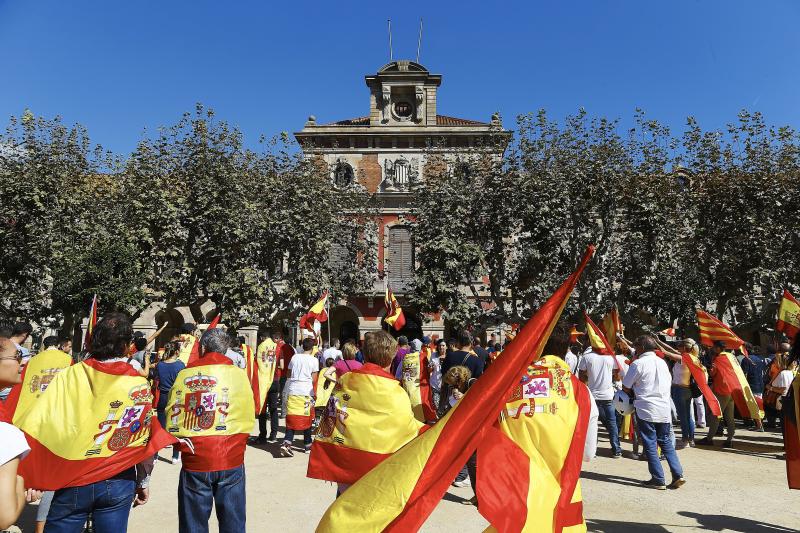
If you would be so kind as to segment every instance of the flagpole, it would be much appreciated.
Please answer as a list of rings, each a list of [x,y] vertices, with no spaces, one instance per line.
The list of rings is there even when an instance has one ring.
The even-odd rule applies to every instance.
[[[328,332],[328,343],[329,347],[332,347],[331,342],[331,324],[332,320],[330,312],[330,292],[328,289],[328,296],[325,303],[326,307],[327,320],[328,328],[327,326]]]

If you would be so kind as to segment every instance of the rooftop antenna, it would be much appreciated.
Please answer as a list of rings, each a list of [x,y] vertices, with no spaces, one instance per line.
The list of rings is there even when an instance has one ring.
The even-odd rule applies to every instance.
[[[391,24],[391,19],[387,19],[388,25],[389,46],[390,56],[390,63],[393,59],[392,43]]]
[[[419,63],[422,36],[423,28],[423,20],[421,16],[420,19],[420,24],[419,29],[418,44],[417,57],[416,62]]]

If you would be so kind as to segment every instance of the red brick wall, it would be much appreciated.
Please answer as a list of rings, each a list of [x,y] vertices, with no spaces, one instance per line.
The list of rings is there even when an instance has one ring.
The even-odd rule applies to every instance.
[[[358,166],[356,173],[361,184],[365,186],[370,193],[374,193],[378,191],[379,185],[382,179],[382,169],[377,154],[364,154]]]

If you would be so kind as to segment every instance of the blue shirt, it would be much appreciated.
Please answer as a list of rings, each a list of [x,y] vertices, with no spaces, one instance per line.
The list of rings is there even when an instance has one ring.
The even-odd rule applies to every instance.
[[[168,394],[174,383],[179,372],[185,368],[184,362],[177,360],[173,362],[160,362],[156,367],[157,374],[159,382],[158,386],[159,390],[162,394]]]
[[[749,384],[753,394],[763,394],[765,383],[764,377],[766,372],[767,366],[765,360],[761,356],[755,355],[750,355],[749,358],[744,358],[741,365],[743,372],[745,375]]]

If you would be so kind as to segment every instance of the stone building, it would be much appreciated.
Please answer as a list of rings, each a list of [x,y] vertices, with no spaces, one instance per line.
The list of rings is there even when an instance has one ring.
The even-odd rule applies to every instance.
[[[378,197],[380,208],[377,224],[378,270],[403,305],[408,325],[400,334],[442,336],[446,327],[442,315],[423,316],[403,302],[415,269],[414,242],[410,224],[413,218],[412,191],[425,179],[426,161],[433,152],[450,161],[486,150],[501,152],[510,135],[502,126],[498,115],[493,115],[488,123],[440,114],[437,94],[443,76],[431,73],[420,63],[401,60],[388,63],[375,74],[365,76],[369,99],[369,113],[363,116],[320,125],[312,115],[295,136],[307,157],[320,158],[330,169],[331,185],[335,187],[362,186]],[[383,305],[384,283],[382,279],[369,294],[353,295],[346,300],[332,304],[329,323],[332,338],[359,338],[367,331],[380,329],[385,310]],[[495,142],[498,136],[505,141],[499,145]]]

